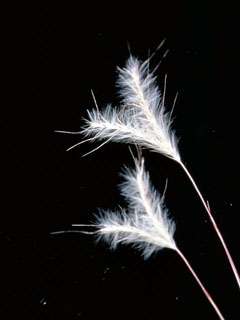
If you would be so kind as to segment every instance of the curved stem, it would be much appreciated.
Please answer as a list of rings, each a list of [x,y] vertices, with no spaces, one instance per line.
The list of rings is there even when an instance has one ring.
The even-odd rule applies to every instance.
[[[237,282],[240,290],[240,278],[235,265],[228,249],[221,233],[212,215],[211,214],[209,205],[205,201],[203,197],[196,184],[191,175],[185,166],[182,162],[179,162],[185,172],[190,180],[196,191],[199,196],[199,197],[205,208],[216,232],[221,242],[226,254],[232,269]]]
[[[198,277],[188,261],[181,251],[177,248],[176,251],[185,263],[188,268],[201,288],[204,294],[211,304],[215,310],[221,320],[224,320],[224,318],[214,301]]]

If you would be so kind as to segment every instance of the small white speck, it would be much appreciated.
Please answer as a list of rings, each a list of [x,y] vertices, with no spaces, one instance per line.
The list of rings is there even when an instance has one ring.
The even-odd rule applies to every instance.
[[[176,300],[180,299],[178,298],[180,297],[176,296]]]
[[[104,270],[104,274],[105,274],[109,271],[109,267],[108,267]]]
[[[40,304],[44,306],[46,306],[47,303],[45,299],[43,297],[40,301]]]
[[[226,204],[224,205],[228,205],[232,207],[234,205],[231,203],[226,202],[228,201],[223,202]]]

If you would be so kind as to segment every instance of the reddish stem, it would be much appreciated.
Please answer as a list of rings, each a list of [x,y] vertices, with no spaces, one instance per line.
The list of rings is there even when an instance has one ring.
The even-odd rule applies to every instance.
[[[224,320],[224,318],[214,301],[198,277],[188,261],[181,251],[177,248],[176,250],[177,252],[185,263],[188,268],[201,288],[204,294],[211,304],[215,310],[221,320]]]
[[[228,249],[220,231],[210,211],[210,207],[208,203],[206,203],[203,197],[196,184],[191,175],[187,169],[181,161],[180,164],[184,170],[194,187],[200,199],[203,204],[217,234],[221,242],[226,254],[232,269],[237,282],[240,290],[240,278],[235,265]]]

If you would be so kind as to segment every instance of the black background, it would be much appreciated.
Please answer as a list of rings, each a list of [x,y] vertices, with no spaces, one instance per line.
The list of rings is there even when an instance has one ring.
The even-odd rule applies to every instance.
[[[94,105],[90,90],[94,91],[100,108],[109,103],[119,104],[116,87],[116,66],[123,66],[129,54],[128,43],[133,54],[144,60],[166,38],[165,46],[152,59],[152,68],[161,60],[164,51],[170,50],[157,71],[160,88],[167,73],[167,108],[170,110],[177,91],[178,99],[174,111],[174,128],[180,138],[179,146],[183,161],[191,172],[204,196],[210,202],[212,213],[227,243],[237,267],[240,271],[239,237],[238,164],[236,133],[237,129],[238,85],[237,68],[239,63],[235,50],[238,44],[237,11],[213,1],[206,6],[197,2],[193,4],[143,4],[133,8],[117,3],[113,7],[91,4],[89,9],[76,5],[12,7],[2,11],[1,89],[2,155],[2,202],[0,234],[1,256],[1,312],[5,314],[3,319],[15,319],[22,316],[26,319],[114,319],[118,316],[127,319],[142,317],[146,319],[217,319],[216,314],[181,259],[173,251],[165,250],[145,261],[132,248],[123,246],[111,253],[104,243],[95,244],[92,236],[73,233],[50,235],[54,231],[72,229],[71,223],[90,223],[97,208],[113,209],[125,203],[119,194],[117,184],[121,182],[119,172],[124,164],[133,165],[128,146],[110,143],[85,158],[81,156],[98,145],[86,143],[68,152],[67,148],[81,140],[81,136],[54,134],[54,130],[78,131],[83,123],[82,118]],[[154,185],[161,193],[168,177],[166,203],[177,225],[175,239],[227,319],[239,319],[239,291],[223,250],[204,209],[186,176],[175,162],[144,149],[143,154]]]

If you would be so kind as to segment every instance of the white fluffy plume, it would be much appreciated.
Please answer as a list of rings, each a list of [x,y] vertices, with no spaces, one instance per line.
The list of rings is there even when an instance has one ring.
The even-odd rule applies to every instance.
[[[117,83],[122,100],[122,104],[120,108],[115,108],[109,105],[101,112],[97,109],[88,111],[88,119],[85,119],[85,126],[82,132],[86,137],[92,137],[88,140],[110,140],[118,142],[133,143],[163,154],[168,157],[180,162],[180,156],[177,147],[177,140],[174,133],[171,129],[171,115],[165,112],[164,100],[165,92],[165,87],[162,95],[156,85],[156,79],[154,75],[149,72],[149,60],[142,63],[136,58],[130,56],[124,69],[118,68],[119,74]]]
[[[97,234],[100,238],[104,238],[109,243],[111,248],[115,249],[119,243],[131,244],[135,247],[142,251],[144,258],[147,259],[152,253],[164,248],[168,248],[176,250],[176,245],[173,237],[175,229],[175,224],[172,220],[168,218],[168,214],[167,210],[164,206],[163,200],[153,187],[150,182],[148,173],[144,169],[144,161],[142,160],[139,162],[135,160],[136,167],[134,170],[126,169],[123,175],[125,180],[120,186],[121,192],[125,197],[128,203],[127,210],[121,209],[117,212],[105,211],[100,211],[100,215],[97,218],[96,226],[98,229]]]
[[[175,224],[168,216],[168,212],[164,205],[164,197],[159,195],[150,182],[149,175],[144,168],[144,159],[140,161],[135,160],[135,169],[126,169],[123,175],[125,180],[120,186],[121,192],[127,201],[128,205],[127,209],[120,209],[114,212],[101,210],[99,215],[96,216],[97,220],[93,225],[73,225],[76,226],[89,226],[98,228],[92,232],[78,231],[84,233],[97,235],[98,239],[104,239],[114,250],[119,243],[130,244],[142,252],[144,259],[149,258],[153,253],[165,248],[173,249],[182,259],[202,290],[204,294],[215,310],[221,320],[225,320],[223,316],[212,298],[200,280],[187,259],[184,255],[178,248],[174,240]]]

